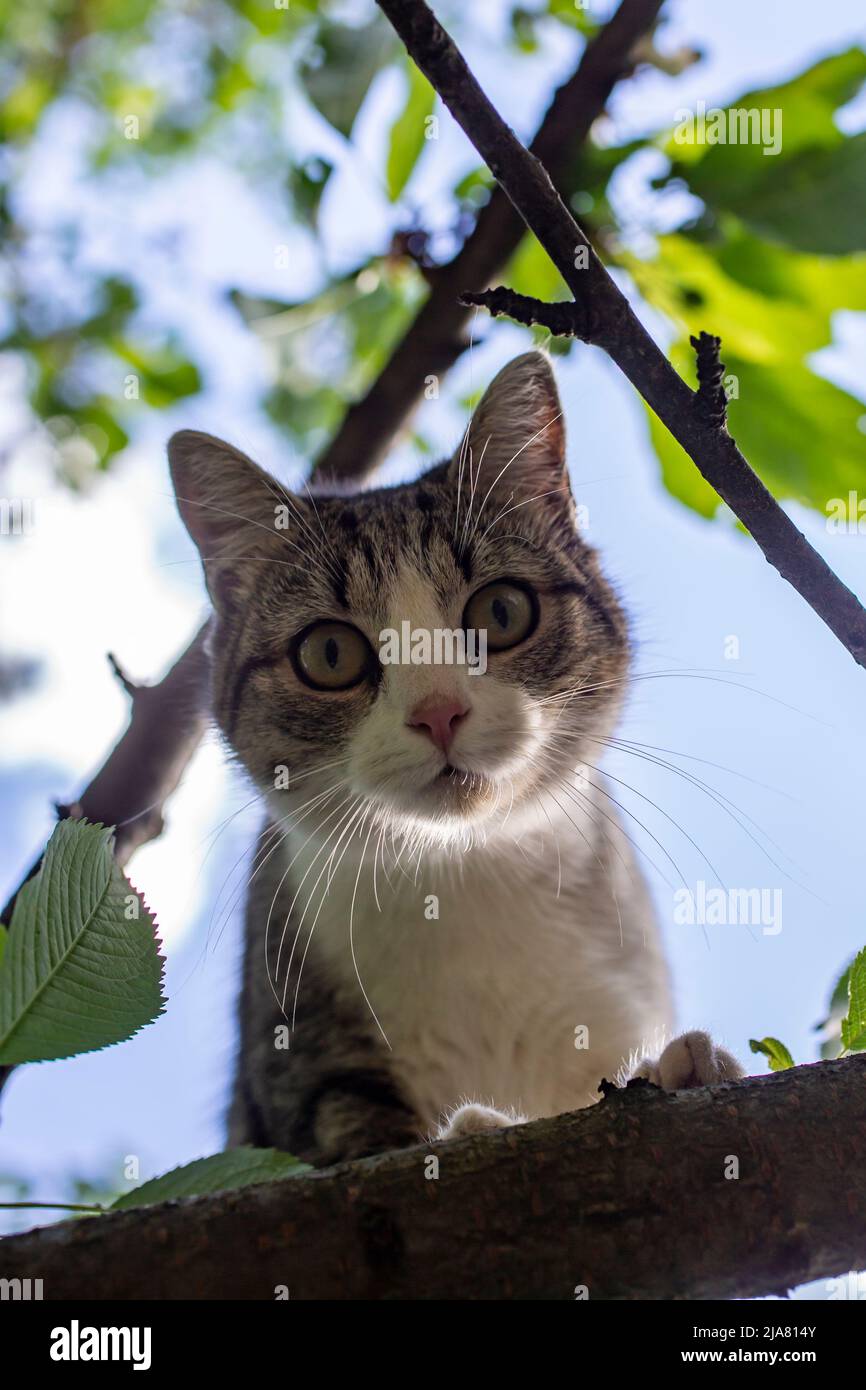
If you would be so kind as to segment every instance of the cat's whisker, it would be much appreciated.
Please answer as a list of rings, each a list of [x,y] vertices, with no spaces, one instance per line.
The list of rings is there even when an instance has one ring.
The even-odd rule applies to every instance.
[[[352,799],[351,791],[314,829],[291,859],[277,885],[273,894],[265,925],[265,958],[269,981],[271,980],[269,964],[268,939],[271,919],[278,895],[295,862],[306,846],[322,829],[334,815],[338,814]],[[281,934],[274,971],[272,988],[276,988],[279,981],[280,962],[286,936],[295,902],[306,878],[311,871],[317,859],[327,846],[328,838],[325,845],[320,849],[306,871],[300,883],[287,913]],[[351,808],[343,814],[335,829],[337,829],[351,812]],[[291,966],[291,960],[286,974]]]
[[[296,939],[299,937],[310,903],[323,874],[327,874],[325,885],[311,926],[299,967],[293,1003],[291,1027],[294,1032],[300,987],[305,963],[316,925],[329,892],[334,875],[338,869],[351,843],[354,830],[360,817],[360,828],[363,828],[370,810],[369,802],[360,806],[347,827],[342,831],[311,892],[303,912]],[[334,860],[344,838],[346,842],[335,865]],[[284,1000],[288,988],[290,972],[290,966],[287,970]]]
[[[585,765],[602,776],[631,792],[651,806],[679,831],[698,853],[720,885],[726,889],[724,882],[712,862],[690,834],[667,812],[653,799],[609,772],[604,772],[593,764],[585,761]],[[596,788],[634,819],[636,823],[641,824],[633,814],[625,808],[603,787]],[[597,785],[589,781],[590,786]]]
[[[539,493],[511,506],[506,505],[489,524],[479,538],[478,542],[479,546],[483,544],[490,531],[498,522],[511,513],[546,497],[557,494],[568,493],[570,488],[566,485]],[[513,491],[509,497],[509,501],[513,502]]]
[[[469,534],[467,544],[471,543],[474,539],[478,524],[483,513],[487,502],[499,481],[507,470],[520,456],[527,449],[553,425],[562,418],[562,410],[555,414],[537,431],[521,445],[503,466],[491,482],[479,508],[473,531]]]
[[[194,499],[183,497],[176,493],[178,501],[193,506],[199,507],[229,518],[242,521],[265,532],[269,537],[274,538],[298,552],[309,565],[310,558],[308,552],[304,550],[277,528],[268,526],[252,518],[198,498]],[[340,578],[337,574],[333,572],[333,578]]]
[[[221,938],[221,934],[239,899],[278,846],[277,843],[265,854],[268,844],[274,840],[283,828],[287,827],[279,842],[282,843],[289,831],[315,811],[329,794],[340,787],[341,781],[330,787],[276,820],[262,838],[263,843],[259,845],[253,858],[254,867],[250,876],[235,890],[231,901],[223,911],[216,925],[218,929],[216,945]],[[245,855],[241,854],[223,882],[215,903],[211,920],[211,928],[221,898],[231,877],[243,861]],[[298,816],[299,811],[306,811],[306,815]],[[289,825],[293,816],[299,818]],[[257,866],[255,860],[263,856]]]
[[[363,848],[359,856],[358,870],[355,879],[351,900],[349,918],[349,942],[355,976],[367,1007],[387,1047],[391,1051],[391,1045],[374,1009],[371,1003],[361,978],[354,945],[354,919],[356,898],[362,869],[373,826],[371,822]]]
[[[472,474],[473,451],[471,445],[469,450],[470,480],[471,488],[466,517],[464,523],[459,550],[461,556],[465,555],[467,547],[467,529],[472,521],[473,509],[477,485],[486,452],[493,436],[488,435],[483,446],[474,478]]]
[[[280,944],[281,951],[294,906],[304,881],[322,854],[327,851],[332,842],[336,842],[331,856],[326,859],[314,882],[295,931],[287,965],[280,1007],[284,1017],[287,993],[290,981],[294,955],[300,936],[304,921],[317,887],[332,861],[333,855],[352,823],[361,798],[356,798],[347,812],[328,834],[324,843],[314,857],[300,884],[287,913]],[[275,984],[279,985],[279,956],[275,972]],[[323,903],[329,885],[327,883],[322,898]],[[294,1012],[290,1026],[294,1030]],[[295,994],[295,1007],[298,1002]]]

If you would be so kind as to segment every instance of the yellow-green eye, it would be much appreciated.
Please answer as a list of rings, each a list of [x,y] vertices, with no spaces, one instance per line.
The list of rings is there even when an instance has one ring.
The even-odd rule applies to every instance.
[[[487,585],[471,597],[465,609],[463,624],[466,629],[486,630],[488,650],[495,651],[511,648],[526,639],[534,629],[537,619],[537,601],[530,590],[506,581],[499,581]]]
[[[304,682],[317,689],[340,690],[354,686],[371,674],[374,668],[374,657],[368,642],[357,629],[347,624],[336,622],[320,622],[307,629],[294,648],[293,657],[296,672]]]

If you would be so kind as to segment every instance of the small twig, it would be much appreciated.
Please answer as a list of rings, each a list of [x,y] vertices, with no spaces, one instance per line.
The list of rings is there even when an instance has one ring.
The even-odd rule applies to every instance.
[[[691,336],[690,343],[695,350],[698,382],[698,387],[695,397],[695,405],[708,423],[719,429],[726,427],[727,407],[727,398],[724,385],[724,365],[720,359],[721,341],[719,337],[702,331],[696,336]]]
[[[594,324],[586,306],[580,305],[574,301],[546,302],[524,295],[505,287],[499,287],[476,293],[466,292],[460,295],[459,301],[462,305],[484,307],[494,316],[506,316],[527,326],[537,325],[547,328],[552,335],[560,337],[571,337],[590,342],[594,340]]]
[[[139,692],[140,687],[129,678],[113,653],[109,652],[107,655],[107,659],[115,676],[128,695],[134,699]]]
[[[19,1202],[0,1202],[0,1210],[14,1210],[35,1208],[40,1209],[52,1209],[102,1214],[106,1213],[110,1209],[97,1204],[81,1204],[58,1202],[36,1201],[23,1201]]]

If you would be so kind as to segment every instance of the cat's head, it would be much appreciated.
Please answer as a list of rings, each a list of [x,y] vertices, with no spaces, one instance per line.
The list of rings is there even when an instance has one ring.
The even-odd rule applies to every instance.
[[[549,362],[533,351],[507,365],[487,389],[454,456],[411,483],[348,495],[289,493],[237,449],[206,435],[184,430],[169,441],[171,471],[182,517],[200,552],[216,616],[212,645],[214,712],[224,735],[278,814],[294,813],[312,831],[331,814],[369,810],[369,822],[447,842],[525,819],[524,813],[561,799],[562,782],[579,762],[596,763],[619,706],[628,662],[628,640],[622,612],[578,529],[566,468],[561,410]],[[468,644],[484,671],[461,663],[461,631],[478,634]]]

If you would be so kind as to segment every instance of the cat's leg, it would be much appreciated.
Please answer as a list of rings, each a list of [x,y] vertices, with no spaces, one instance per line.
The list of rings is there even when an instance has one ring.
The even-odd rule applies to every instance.
[[[705,1031],[695,1030],[680,1035],[669,1042],[657,1058],[644,1057],[622,1071],[617,1079],[622,1086],[630,1079],[643,1078],[666,1090],[684,1089],[740,1079],[745,1075],[744,1069],[732,1054],[714,1042]],[[433,1137],[437,1139],[449,1139],[508,1127],[528,1122],[526,1116],[473,1102],[464,1102],[442,1121]]]
[[[500,1111],[493,1107],[469,1101],[460,1104],[445,1116],[431,1137],[436,1140],[451,1139],[527,1123],[528,1117],[513,1111]]]
[[[712,1038],[705,1031],[695,1030],[680,1035],[669,1042],[657,1058],[643,1058],[625,1071],[622,1081],[643,1078],[666,1090],[684,1089],[740,1079],[745,1075],[745,1071],[731,1053],[713,1042]]]
[[[240,1007],[240,1044],[234,1091],[228,1118],[229,1143],[279,1148],[319,1167],[421,1142],[425,1126],[391,1066],[390,1054],[356,991],[344,988],[314,938],[292,956],[290,944],[280,954],[282,937],[291,944],[298,933],[303,912],[293,913],[295,889],[274,858],[252,882],[247,906],[246,945]],[[268,953],[266,964],[265,935],[269,918]],[[286,980],[287,961],[293,967]]]

